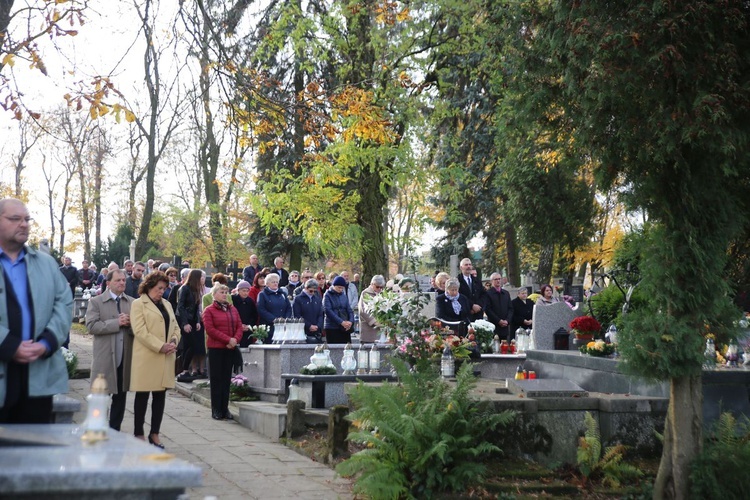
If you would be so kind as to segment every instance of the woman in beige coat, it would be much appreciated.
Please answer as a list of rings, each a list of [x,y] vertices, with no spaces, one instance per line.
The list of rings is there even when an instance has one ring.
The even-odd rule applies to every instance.
[[[385,286],[386,282],[385,278],[381,275],[376,275],[371,278],[370,286],[363,291],[360,297],[358,306],[360,323],[360,343],[373,343],[378,341],[380,337],[380,332],[373,313],[373,308],[370,302],[371,299],[382,292]]]
[[[152,409],[151,426],[148,439],[151,444],[163,448],[159,438],[159,433],[166,400],[166,389],[175,387],[175,351],[180,338],[180,330],[170,303],[161,297],[169,284],[169,279],[162,271],[149,273],[139,287],[140,298],[134,301],[131,307],[131,324],[135,338],[133,349],[130,386],[130,390],[136,392],[134,411],[134,436],[144,440],[144,425],[149,393],[152,393]]]

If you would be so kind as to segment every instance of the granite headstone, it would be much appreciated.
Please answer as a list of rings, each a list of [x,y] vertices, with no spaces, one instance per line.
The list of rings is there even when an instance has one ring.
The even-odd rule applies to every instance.
[[[536,345],[536,349],[547,350],[554,350],[554,334],[558,329],[563,328],[568,332],[570,329],[569,324],[575,318],[584,314],[580,303],[574,308],[569,307],[565,302],[559,302],[549,305],[535,305],[533,315],[533,324],[532,331]],[[571,341],[568,345],[572,345]]]

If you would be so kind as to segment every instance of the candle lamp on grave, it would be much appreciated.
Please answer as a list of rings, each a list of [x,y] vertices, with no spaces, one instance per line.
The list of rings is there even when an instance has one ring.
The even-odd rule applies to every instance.
[[[377,344],[373,343],[373,345],[369,353],[369,369],[370,367],[369,374],[380,374],[380,365],[381,361],[380,357],[380,353],[377,347]]]
[[[369,355],[368,351],[364,348],[364,344],[360,344],[360,347],[357,353],[357,364],[358,366],[356,374],[361,375],[367,374],[368,369],[369,365]]]
[[[108,439],[108,406],[110,399],[107,388],[107,384],[103,374],[99,374],[92,384],[91,392],[86,398],[88,403],[87,412],[87,416],[82,426],[84,432],[81,438],[86,444],[93,444]]]

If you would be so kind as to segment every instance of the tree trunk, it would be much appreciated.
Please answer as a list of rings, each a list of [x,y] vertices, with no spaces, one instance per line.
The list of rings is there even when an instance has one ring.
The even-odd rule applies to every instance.
[[[554,253],[554,244],[546,244],[542,246],[539,257],[539,262],[537,272],[537,279],[539,284],[549,284],[551,279]]]
[[[386,255],[384,250],[385,246],[384,217],[383,209],[387,200],[380,190],[381,180],[380,176],[376,169],[362,169],[358,181],[358,191],[360,195],[360,199],[357,205],[358,223],[363,228],[363,253],[362,257],[363,269],[361,283],[369,283],[372,276],[378,274],[387,275],[388,268]]]
[[[509,223],[505,229],[505,244],[507,257],[508,275],[509,283],[513,286],[520,286],[522,285],[520,277],[520,266],[518,254],[517,237],[515,227]]]
[[[702,407],[703,399],[701,374],[693,377],[673,378],[670,382],[670,400],[665,424],[663,449],[660,466],[654,486],[653,498],[657,500],[666,499],[683,499],[689,497],[689,481],[690,465],[702,450]]]

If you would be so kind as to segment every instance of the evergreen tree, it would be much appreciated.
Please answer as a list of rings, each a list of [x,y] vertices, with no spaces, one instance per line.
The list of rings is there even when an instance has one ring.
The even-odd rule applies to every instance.
[[[654,498],[687,498],[689,494],[689,467],[702,446],[702,398],[701,369],[704,326],[721,332],[733,318],[727,283],[722,279],[729,242],[743,225],[748,210],[745,193],[750,179],[748,115],[750,111],[750,33],[748,26],[750,11],[747,2],[731,0],[719,2],[706,1],[660,2],[632,0],[620,2],[525,2],[514,7],[508,39],[516,41],[519,88],[527,93],[527,111],[546,109],[550,102],[558,102],[573,125],[574,139],[597,160],[596,176],[605,188],[618,180],[628,187],[631,207],[646,211],[653,225],[641,258],[642,289],[650,299],[645,307],[627,316],[620,340],[626,369],[651,379],[671,381],[671,396],[665,430],[662,460],[655,486]],[[525,124],[534,123],[530,112]]]

